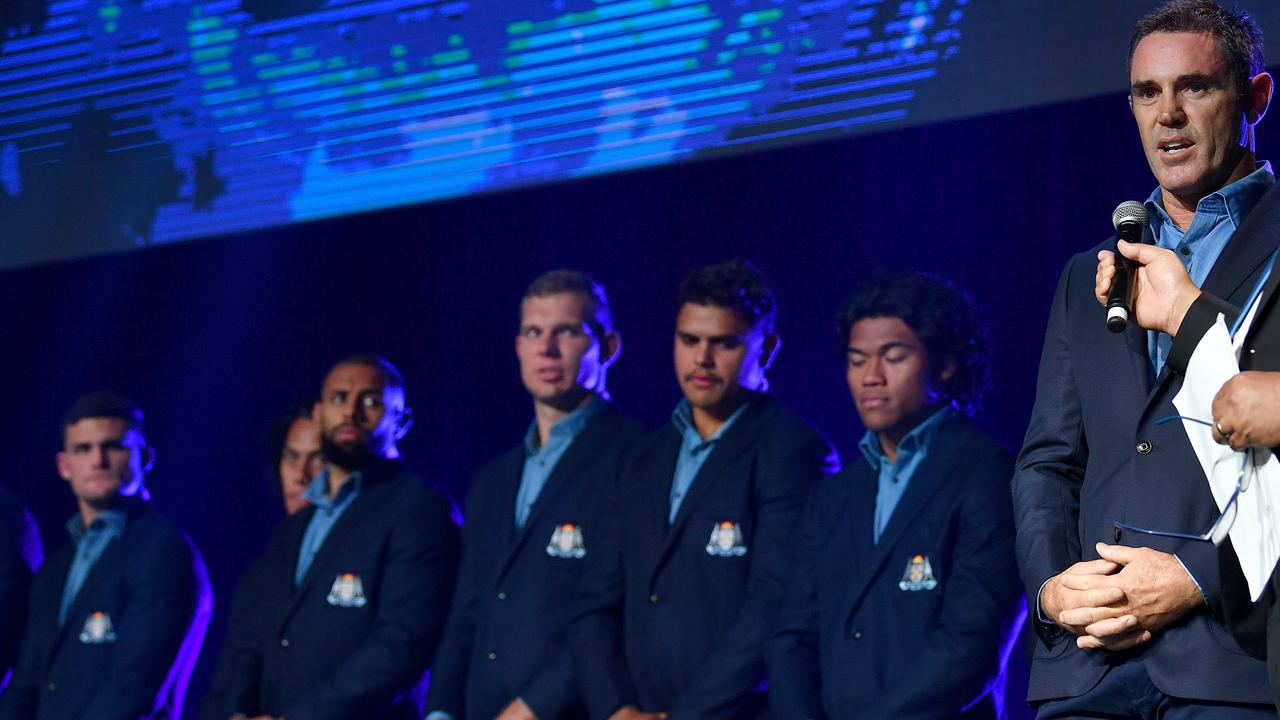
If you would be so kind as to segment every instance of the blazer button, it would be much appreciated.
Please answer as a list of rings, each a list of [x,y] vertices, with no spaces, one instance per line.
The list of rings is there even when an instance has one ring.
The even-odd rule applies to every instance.
[[[650,602],[655,605],[660,603],[661,597],[657,594],[652,594],[649,598]]]
[[[56,691],[57,688],[55,683],[51,682],[49,682],[47,686],[47,691],[51,693]]]
[[[487,658],[491,661],[497,660],[497,656],[496,652],[490,652],[488,653]]]
[[[504,592],[499,591],[496,597],[500,600],[504,600],[507,598],[507,594]]]
[[[282,638],[280,641],[280,646],[286,649],[290,647],[290,641],[286,638]]]
[[[1151,453],[1153,448],[1152,444],[1147,441],[1140,441],[1136,446],[1136,450],[1139,454],[1143,455],[1147,455]]]
[[[862,631],[859,629],[854,629],[851,634],[851,637],[855,640],[860,640],[863,635]]]

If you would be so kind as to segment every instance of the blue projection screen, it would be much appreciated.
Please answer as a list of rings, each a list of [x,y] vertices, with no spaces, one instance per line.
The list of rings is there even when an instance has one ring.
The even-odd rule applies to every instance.
[[[225,0],[210,3],[156,0],[9,0],[0,19],[0,268],[328,217],[715,154],[817,139],[1123,89],[1123,52],[1129,26],[1150,3],[1004,0],[571,0],[474,3],[463,0]],[[1267,8],[1263,27],[1280,25],[1280,8]],[[1062,79],[1052,68],[1084,67]]]

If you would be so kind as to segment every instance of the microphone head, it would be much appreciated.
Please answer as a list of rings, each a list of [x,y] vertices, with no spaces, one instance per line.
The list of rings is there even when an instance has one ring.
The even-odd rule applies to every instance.
[[[1112,215],[1113,227],[1119,229],[1122,224],[1136,223],[1145,228],[1149,222],[1149,216],[1147,211],[1143,204],[1139,202],[1130,200],[1123,202],[1117,206]]]

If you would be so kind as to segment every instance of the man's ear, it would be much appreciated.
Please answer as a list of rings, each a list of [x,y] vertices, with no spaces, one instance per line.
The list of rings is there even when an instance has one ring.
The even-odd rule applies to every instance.
[[[156,457],[156,453],[153,447],[149,445],[145,445],[140,451],[143,455],[142,464],[142,471],[144,475],[149,474],[155,465]]]
[[[620,335],[617,331],[610,331],[603,336],[601,343],[601,366],[607,368],[616,362],[620,355],[622,348],[622,339]]]
[[[403,438],[407,433],[413,424],[413,410],[406,405],[399,413],[396,420],[396,425],[394,437],[397,441]]]
[[[69,482],[71,478],[67,453],[64,451],[60,451],[55,454],[55,463],[59,476],[63,479]]]
[[[764,338],[760,360],[760,365],[763,370],[768,370],[772,365],[781,346],[781,337],[775,333],[767,333]]]
[[[1244,100],[1246,107],[1245,111],[1246,119],[1250,125],[1255,125],[1263,118],[1268,108],[1274,92],[1274,81],[1271,75],[1264,71],[1250,79]]]

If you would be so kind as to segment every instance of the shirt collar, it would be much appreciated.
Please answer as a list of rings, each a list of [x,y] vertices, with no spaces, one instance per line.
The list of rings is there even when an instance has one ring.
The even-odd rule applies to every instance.
[[[109,535],[116,536],[122,535],[127,523],[127,514],[124,510],[112,509],[100,511],[98,516],[90,526],[86,528],[79,513],[72,516],[66,523],[66,529],[73,542],[78,542],[86,535],[92,533],[106,531]]]
[[[1276,181],[1269,161],[1256,162],[1256,169],[1248,175],[1202,198],[1197,204],[1197,213],[1209,204],[1218,203],[1225,205],[1227,213],[1234,225],[1239,226],[1247,214],[1262,196]],[[1173,223],[1163,207],[1161,189],[1158,185],[1153,191],[1144,204],[1154,214],[1158,223]]]
[[[604,403],[600,396],[593,393],[591,399],[584,405],[574,410],[553,424],[549,432],[549,436],[558,436],[575,437],[580,433],[587,423],[600,409]],[[542,448],[537,429],[536,418],[530,425],[526,433],[524,441],[525,449],[528,456],[536,455]]]
[[[956,411],[950,404],[946,404],[907,433],[899,443],[896,464],[900,464],[916,453],[926,449],[930,446],[939,426]],[[858,448],[873,469],[878,472],[883,462],[888,462],[875,432],[868,430],[858,443]]]
[[[715,442],[725,434],[738,417],[742,415],[750,404],[750,400],[744,402],[734,411],[711,437],[703,440],[697,430],[693,422],[691,406],[686,398],[682,398],[677,404],[672,414],[672,422],[683,437],[688,438],[693,437],[698,439],[694,447],[705,446]]]
[[[328,490],[329,468],[325,467],[316,475],[303,493],[303,497],[311,504],[317,507],[325,507],[338,504],[347,497],[360,491],[363,479],[363,471],[353,472],[334,497],[330,500]]]

